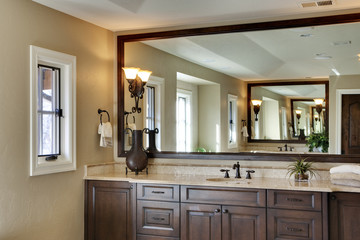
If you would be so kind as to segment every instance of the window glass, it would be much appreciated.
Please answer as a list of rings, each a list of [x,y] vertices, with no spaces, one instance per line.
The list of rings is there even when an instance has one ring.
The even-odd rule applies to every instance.
[[[60,69],[49,66],[39,65],[38,68],[38,105],[37,113],[38,117],[38,156],[55,155],[60,155],[60,122],[59,118],[60,112]]]

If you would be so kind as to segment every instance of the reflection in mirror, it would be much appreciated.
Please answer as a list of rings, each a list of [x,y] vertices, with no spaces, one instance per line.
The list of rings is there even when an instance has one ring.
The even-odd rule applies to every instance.
[[[317,98],[326,99],[326,86],[323,81],[322,83],[311,82],[296,85],[296,83],[282,82],[275,85],[270,84],[258,86],[259,84],[250,85],[250,92],[251,106],[249,110],[251,113],[251,126],[250,131],[252,140],[305,140],[305,138],[315,131],[312,119],[317,116],[319,122],[316,122],[316,132],[323,132],[325,127],[324,121],[325,111],[320,111],[320,114],[314,115],[312,108],[316,109],[316,105],[313,99]],[[261,102],[261,106],[254,105],[254,99]],[[325,101],[324,103],[320,109],[325,109]]]
[[[354,34],[359,27],[359,23],[331,25],[262,31],[242,32],[171,38],[147,35],[140,37],[141,41],[125,37],[124,51],[120,48],[119,56],[124,53],[124,67],[139,67],[153,72],[146,86],[144,95],[139,104],[143,110],[141,114],[137,113],[125,114],[123,126],[120,121],[120,127],[124,129],[130,126],[137,129],[150,128],[158,128],[159,132],[156,136],[156,147],[163,152],[234,152],[251,151],[253,146],[266,147],[273,143],[304,143],[304,141],[298,141],[302,131],[305,138],[312,132],[319,133],[328,130],[333,143],[335,126],[328,127],[329,102],[328,85],[321,84],[323,89],[321,94],[308,95],[316,85],[298,90],[299,94],[287,94],[280,96],[283,92],[290,91],[289,84],[273,86],[276,90],[267,88],[259,89],[268,94],[262,95],[255,92],[249,98],[246,91],[247,81],[255,81],[264,85],[270,80],[277,83],[289,81],[302,83],[307,82],[309,78],[325,82],[333,81],[330,91],[334,96],[336,89],[340,87],[337,81],[347,84],[346,88],[351,88],[355,82],[348,79],[356,79],[360,73],[358,59],[354,55],[359,49],[360,35]],[[123,81],[125,85],[118,88],[124,91],[124,110],[129,113],[134,105],[130,98],[127,81]],[[319,114],[315,105],[311,105],[314,98],[326,99]],[[256,117],[251,99],[262,100]],[[125,141],[119,140],[120,144],[124,142],[125,150],[129,150],[131,141],[130,136],[125,135]],[[299,101],[296,106],[292,106],[291,99],[311,99],[308,103]],[[147,137],[144,136],[144,149],[148,146]],[[297,117],[295,111],[290,108],[303,111]],[[228,96],[235,96],[236,100],[230,101]],[[269,144],[259,144],[260,140]],[[279,146],[272,145],[276,150]],[[303,152],[306,147],[302,144]],[[120,152],[124,149],[120,145]],[[124,115],[119,114],[122,120]]]

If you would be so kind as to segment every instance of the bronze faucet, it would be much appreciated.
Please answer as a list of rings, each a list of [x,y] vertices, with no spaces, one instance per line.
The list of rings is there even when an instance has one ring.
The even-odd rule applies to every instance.
[[[239,162],[236,162],[238,163],[233,165],[233,169],[236,169],[236,173],[235,178],[241,178],[240,173],[240,166]]]

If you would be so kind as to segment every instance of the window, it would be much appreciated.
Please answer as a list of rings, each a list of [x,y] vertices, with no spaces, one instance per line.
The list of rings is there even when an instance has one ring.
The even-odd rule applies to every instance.
[[[182,152],[191,151],[191,116],[191,92],[183,90],[178,89],[177,96],[177,151]]]
[[[149,86],[146,89],[147,93],[146,96],[147,100],[146,111],[146,128],[150,128],[148,129],[153,130],[155,129],[155,87]]]
[[[228,131],[229,129],[228,136],[228,148],[237,148],[237,121],[238,123],[237,116],[237,96],[229,94],[228,95]]]
[[[30,79],[30,115],[30,134],[31,138],[30,145],[30,175],[32,176],[72,170],[76,169],[75,109],[76,103],[75,91],[76,77],[76,58],[73,56],[41,48],[33,46],[30,46],[31,63],[30,68],[31,72]]]
[[[48,160],[49,158],[56,159],[58,154],[60,156],[60,119],[62,111],[60,107],[60,69],[54,67],[42,65],[38,64],[38,94],[37,98],[38,105],[37,109],[38,123],[38,156],[47,156]]]

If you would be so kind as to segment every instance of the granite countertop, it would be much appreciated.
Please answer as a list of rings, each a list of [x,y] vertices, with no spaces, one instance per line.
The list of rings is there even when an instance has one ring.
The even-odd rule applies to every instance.
[[[282,178],[254,178],[249,180],[244,178],[238,179],[231,178],[227,179],[212,175],[188,175],[184,174],[180,175],[160,174],[151,174],[147,175],[143,174],[139,175],[132,173],[125,175],[125,173],[104,173],[102,174],[96,174],[84,177],[85,180],[97,180],[120,181],[126,181],[134,183],[143,183],[166,184],[189,185],[221,187],[253,188],[260,189],[290,190],[303,191],[330,192],[360,192],[360,188],[350,187],[332,184],[330,180],[311,180],[308,182],[296,182],[292,179]]]

